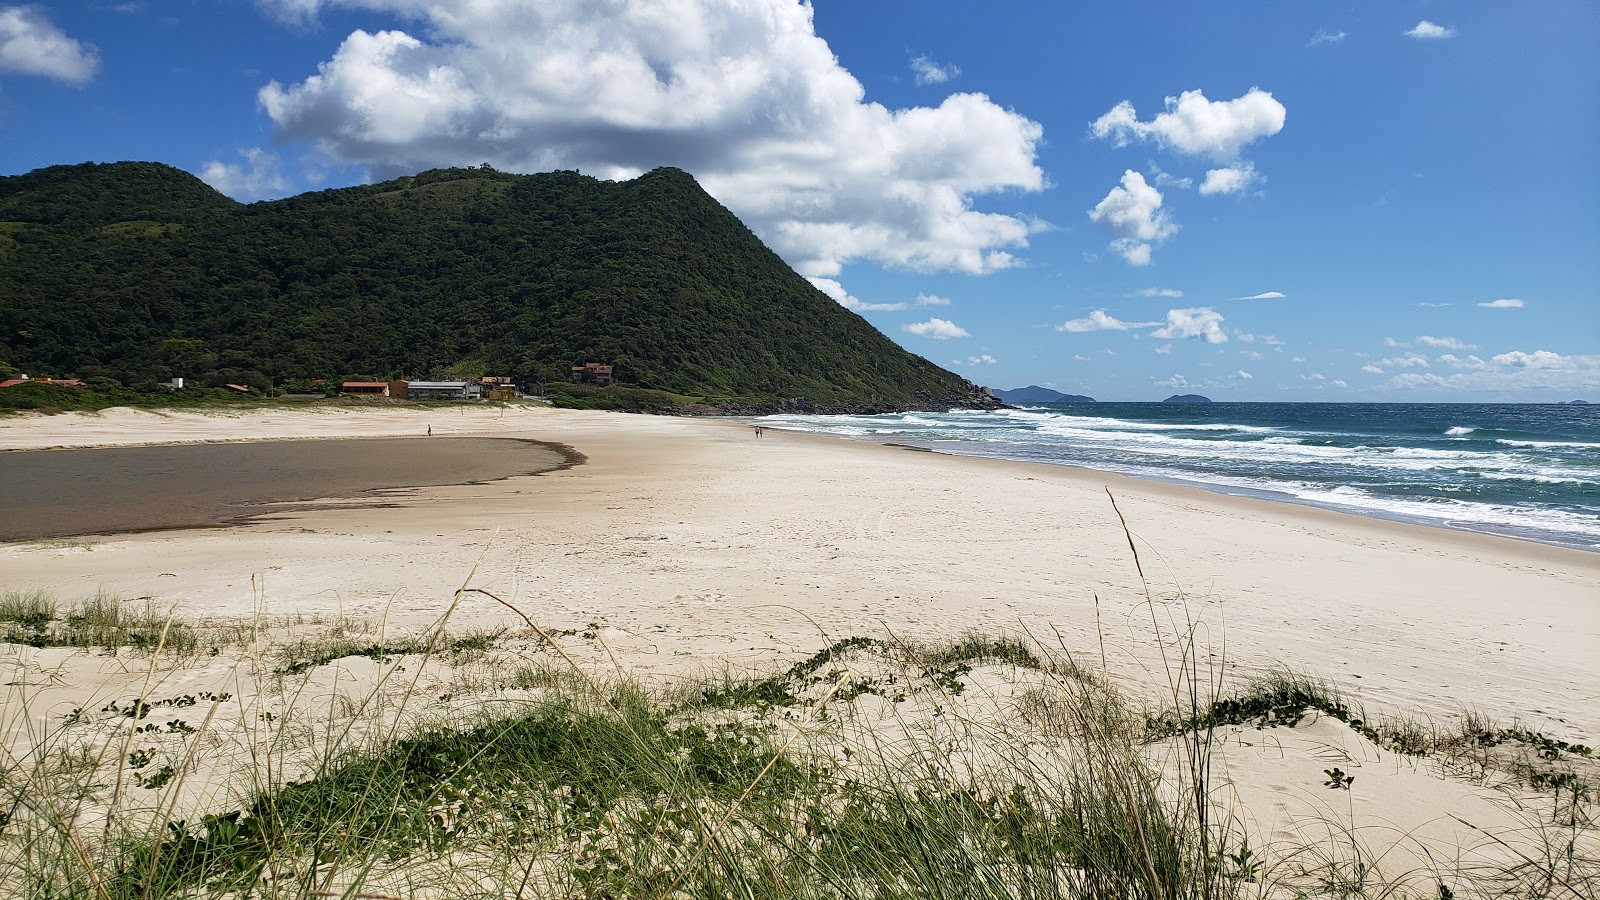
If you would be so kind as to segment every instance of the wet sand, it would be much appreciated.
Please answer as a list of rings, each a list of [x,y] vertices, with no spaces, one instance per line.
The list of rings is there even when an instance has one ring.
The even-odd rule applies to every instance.
[[[34,540],[96,534],[221,525],[315,500],[366,498],[412,488],[479,483],[565,467],[578,459],[564,446],[522,439],[486,437],[434,437],[232,443],[14,452],[0,457],[4,475],[0,480],[0,541]]]

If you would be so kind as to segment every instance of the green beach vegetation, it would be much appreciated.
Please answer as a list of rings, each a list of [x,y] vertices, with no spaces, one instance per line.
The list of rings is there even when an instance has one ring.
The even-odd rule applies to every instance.
[[[1363,713],[1335,690],[1307,676],[1277,671],[1220,694],[1186,633],[1173,634],[1172,704],[1153,707],[1122,694],[1100,672],[1028,635],[964,635],[937,643],[851,636],[770,673],[723,673],[646,685],[616,669],[592,669],[574,658],[583,644],[609,655],[600,629],[552,632],[523,617],[527,630],[453,634],[444,627],[458,605],[484,592],[464,589],[434,628],[398,637],[351,618],[303,628],[265,621],[230,631],[240,652],[231,690],[166,687],[196,662],[152,644],[140,694],[88,698],[72,711],[52,710],[29,747],[0,759],[0,895],[36,898],[274,897],[847,898],[1337,898],[1594,897],[1600,886],[1589,748],[1549,744],[1472,718],[1457,735]],[[1329,822],[1332,845],[1273,846],[1247,829],[1217,794],[1210,766],[1223,727],[1288,728],[1319,714],[1368,722],[1378,744],[1462,768],[1479,749],[1517,744],[1548,771],[1557,755],[1580,763],[1560,786],[1521,777],[1555,799],[1535,807],[1502,866],[1435,857],[1397,872],[1349,826]],[[109,599],[66,605],[39,591],[0,594],[0,619],[37,628]],[[1331,766],[1318,790],[1359,791],[1355,777]],[[7,703],[29,713],[28,678],[10,678]],[[1478,776],[1516,773],[1486,757]],[[204,640],[208,625],[166,622]]]
[[[319,379],[508,375],[524,386],[565,383],[571,367],[592,360],[611,364],[626,390],[559,393],[564,402],[601,408],[648,408],[704,401],[738,407],[902,408],[992,403],[978,387],[903,349],[795,273],[683,171],[665,168],[616,184],[567,171],[525,176],[481,168],[436,170],[387,182],[241,206],[180,170],[153,163],[55,166],[0,181],[0,372],[84,378],[95,392],[79,402],[113,403],[179,376],[209,390],[233,382],[258,389]],[[72,408],[42,396],[32,407]]]

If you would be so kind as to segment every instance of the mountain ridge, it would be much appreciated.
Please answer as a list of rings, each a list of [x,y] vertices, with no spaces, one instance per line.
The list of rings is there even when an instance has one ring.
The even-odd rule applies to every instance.
[[[270,383],[318,378],[501,374],[536,383],[562,382],[571,366],[593,360],[611,363],[628,386],[675,394],[698,409],[876,411],[998,406],[980,387],[904,349],[801,278],[682,170],[659,168],[629,181],[607,182],[568,171],[521,176],[484,168],[432,170],[378,184],[320,191],[246,205],[229,200],[183,171],[152,162],[52,167],[0,179],[0,294],[0,360],[12,368],[144,384],[168,379],[258,376]]]

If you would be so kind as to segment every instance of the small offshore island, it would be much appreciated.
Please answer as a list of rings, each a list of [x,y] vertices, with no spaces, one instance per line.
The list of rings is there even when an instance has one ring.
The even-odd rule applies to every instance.
[[[62,165],[0,180],[0,508],[0,659],[9,691],[0,723],[0,895],[109,897],[1021,897],[1143,898],[1593,896],[1600,879],[1594,663],[1600,650],[1600,556],[1587,550],[1355,515],[1086,468],[1080,451],[991,460],[883,441],[891,411],[925,440],[942,416],[971,438],[1001,419],[1017,434],[1095,440],[1115,467],[1150,442],[1206,457],[1153,424],[1116,419],[1118,405],[1036,386],[994,393],[899,346],[793,271],[680,169],[657,169],[628,182],[459,168],[243,206],[167,165]],[[1260,435],[1272,428],[1209,422],[1203,395],[1147,403],[1173,430]],[[847,413],[846,440],[784,427],[781,417]],[[1451,422],[1428,439],[1469,442],[1476,425]],[[1121,434],[1112,444],[1069,415]],[[1069,404],[1051,414],[1006,404]]]

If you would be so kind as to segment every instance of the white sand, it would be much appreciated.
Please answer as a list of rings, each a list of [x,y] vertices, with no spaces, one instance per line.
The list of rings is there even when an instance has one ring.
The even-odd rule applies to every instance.
[[[105,590],[174,604],[186,618],[353,614],[405,629],[435,620],[464,581],[512,600],[548,629],[599,626],[609,651],[637,673],[662,674],[778,660],[853,634],[935,636],[970,630],[1025,632],[1098,668],[1101,658],[1133,691],[1160,694],[1177,629],[1192,619],[1202,644],[1232,677],[1280,664],[1326,678],[1372,710],[1416,713],[1442,724],[1468,707],[1569,740],[1593,743],[1600,730],[1600,554],[1382,521],[1062,467],[962,458],[769,430],[761,440],[739,423],[534,409],[406,409],[347,412],[275,412],[237,417],[131,412],[11,419],[0,422],[0,449],[422,433],[506,435],[569,443],[589,461],[570,470],[485,484],[417,490],[399,506],[301,510],[229,528],[0,545],[0,587],[45,587],[66,598]],[[1260,827],[1280,831],[1303,794],[1326,800],[1317,777],[1334,734],[1300,735],[1264,750],[1235,747],[1223,759]],[[1363,813],[1410,828],[1445,821],[1453,805],[1484,803],[1478,788],[1419,786],[1393,756],[1363,743],[1363,787],[1384,777],[1406,789]],[[108,690],[106,662],[49,657],[65,705],[76,692]],[[486,598],[474,598],[455,614],[452,627],[521,623]],[[1147,596],[1106,490],[1113,492],[1137,544],[1154,603]]]
[[[590,459],[573,470],[479,485],[418,490],[404,507],[298,512],[223,531],[186,531],[0,546],[0,584],[76,596],[102,589],[172,601],[189,617],[250,615],[252,575],[260,577],[270,613],[338,609],[407,624],[432,619],[476,564],[475,584],[512,599],[550,628],[608,624],[622,635],[614,649],[642,672],[814,650],[828,635],[1019,630],[1098,660],[1102,634],[1112,667],[1157,685],[1166,683],[1142,586],[1105,489],[1113,491],[1138,544],[1162,631],[1192,616],[1220,659],[1246,668],[1282,664],[1326,677],[1368,704],[1444,717],[1470,706],[1574,740],[1600,736],[1600,554],[1388,522],[1061,467],[962,458],[768,430],[763,440],[735,422],[534,410],[276,412],[235,418],[126,411],[7,420],[0,424],[0,449],[419,433],[517,435],[572,444]],[[507,618],[486,601],[473,601],[461,621]]]

